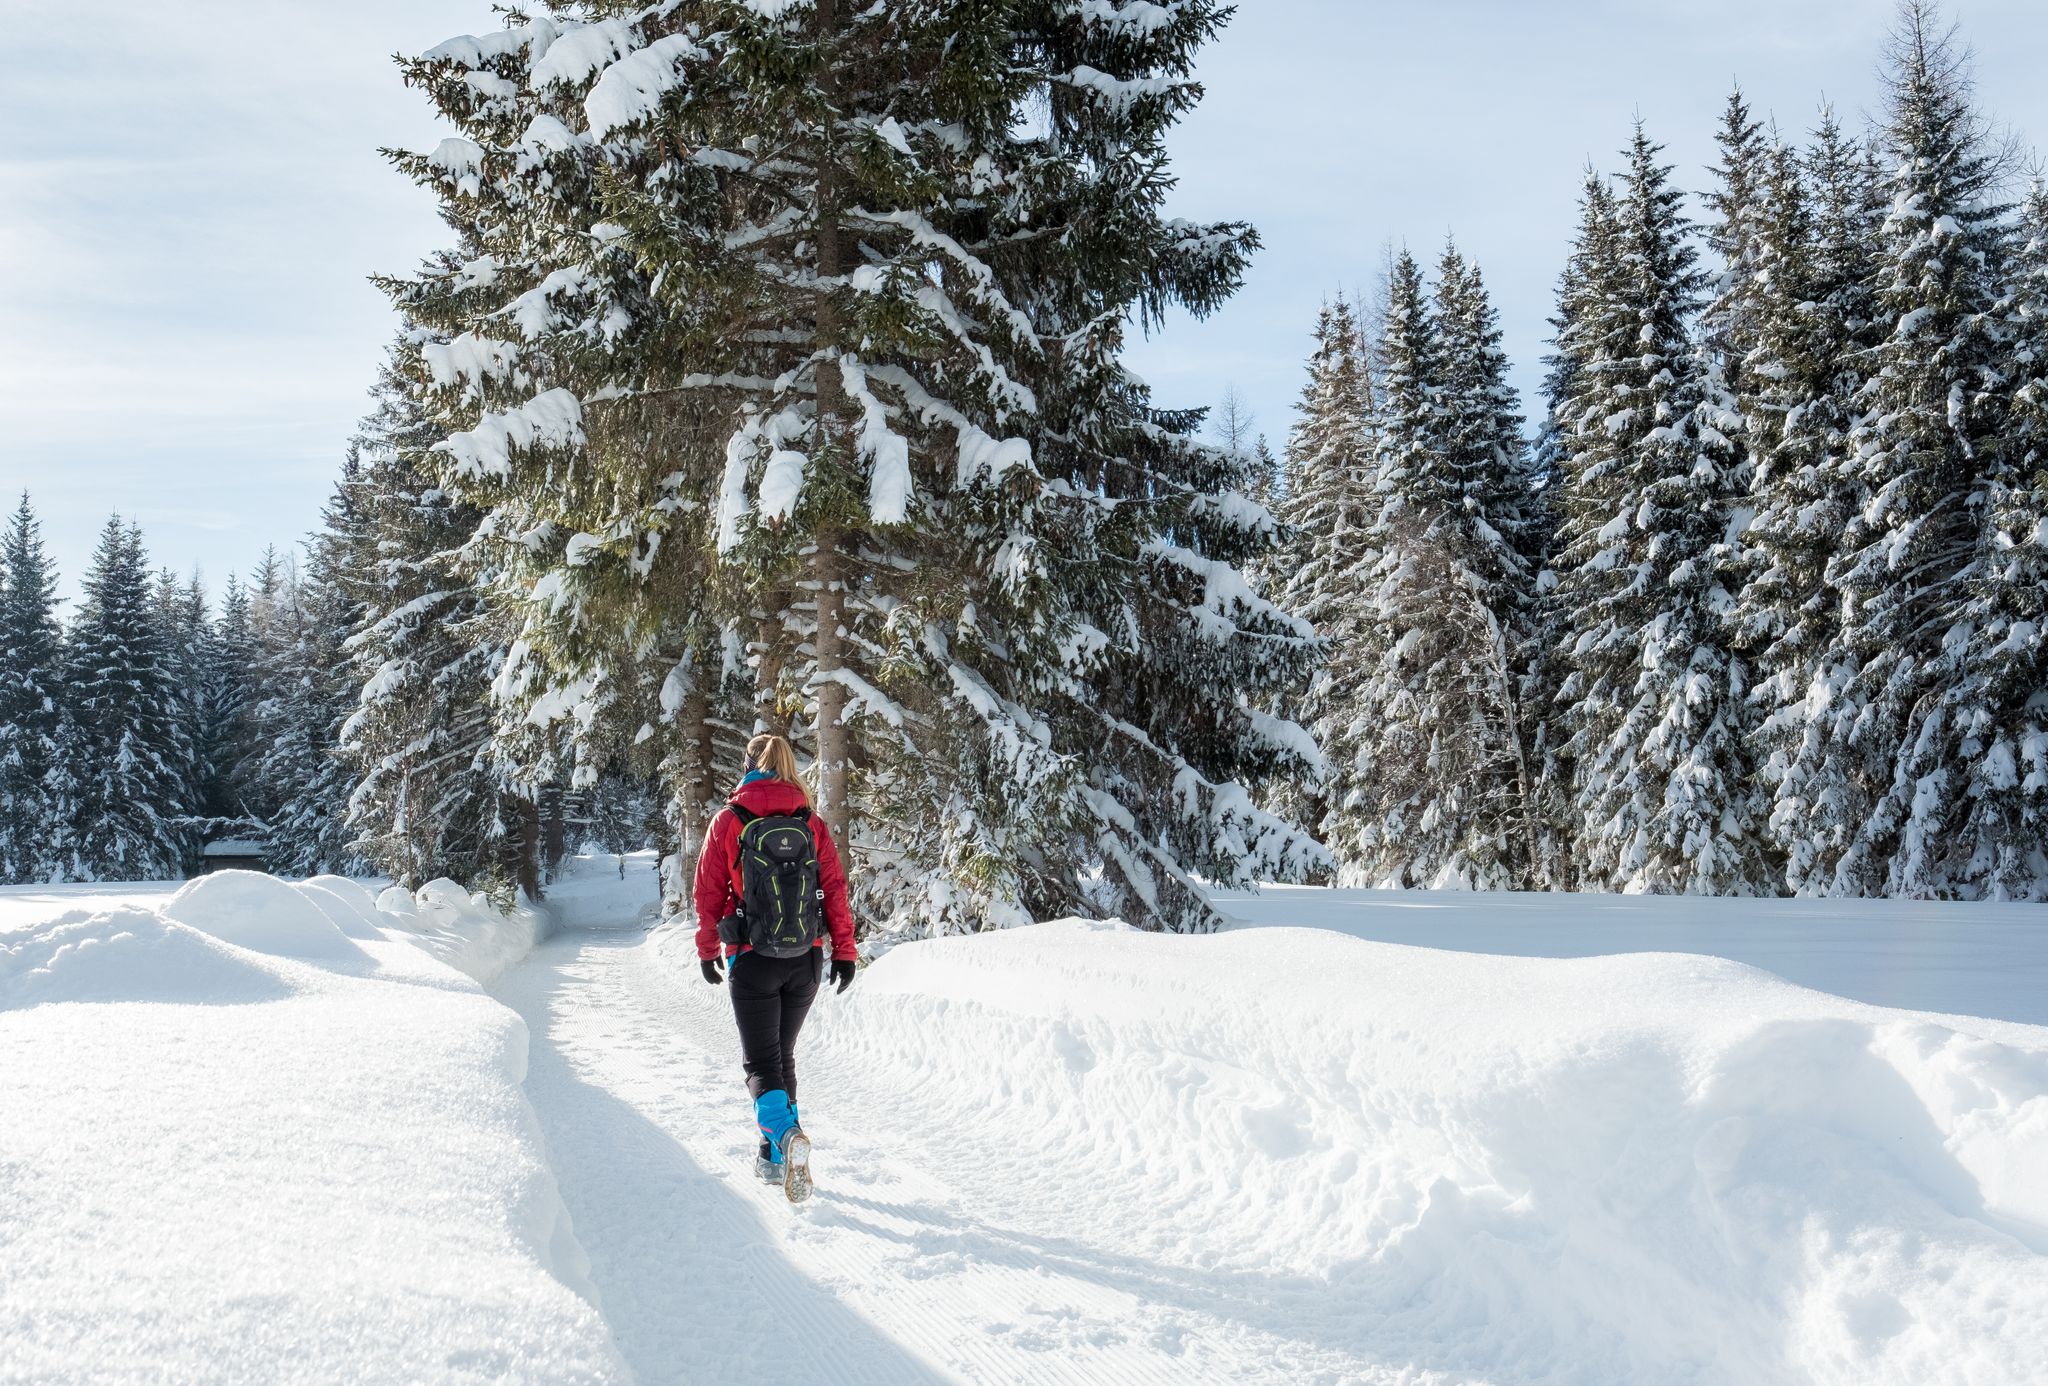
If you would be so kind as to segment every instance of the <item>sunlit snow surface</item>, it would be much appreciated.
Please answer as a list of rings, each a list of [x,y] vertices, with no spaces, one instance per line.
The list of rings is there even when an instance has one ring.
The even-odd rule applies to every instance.
[[[644,857],[585,861],[553,892],[554,938],[450,888],[371,900],[342,881],[213,885],[167,907],[162,891],[0,906],[0,1381],[181,1380],[1028,1382],[1637,1383],[2026,1383],[2048,1357],[2048,1029],[2037,1025],[2044,913],[2038,909],[1270,891],[1221,903],[1262,926],[1185,939],[1072,921],[897,947],[816,1008],[799,1063],[819,1193],[797,1210],[751,1177],[751,1124],[725,990],[703,984],[687,929],[648,929],[656,878]],[[1747,965],[1673,950],[1715,948],[1832,990],[1924,1008],[1888,1009],[1801,988]],[[1565,959],[1487,953],[1622,953]]]
[[[521,1087],[528,1042],[522,1025],[452,961],[488,974],[533,946],[538,920],[500,915],[445,882],[381,909],[362,885],[330,878],[297,887],[250,873],[221,873],[182,888],[0,893],[0,1382],[595,1382],[627,1379],[605,1336]]]
[[[1220,892],[1212,896],[1223,911],[1249,924],[1314,927],[1369,940],[1520,957],[1584,957],[1649,951],[1695,953],[1751,964],[1804,986],[1884,1006],[2048,1025],[2048,906],[1875,900],[1735,900],[1630,896],[1342,890],[1268,886],[1256,893]]]

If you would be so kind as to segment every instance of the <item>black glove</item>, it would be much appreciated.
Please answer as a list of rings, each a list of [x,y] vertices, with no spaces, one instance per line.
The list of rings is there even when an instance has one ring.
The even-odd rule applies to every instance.
[[[830,975],[836,991],[841,994],[853,983],[856,972],[856,963],[852,960],[842,960],[836,959],[831,962]]]
[[[712,959],[703,959],[701,963],[701,971],[706,982],[715,985],[722,984],[723,978],[718,962]]]

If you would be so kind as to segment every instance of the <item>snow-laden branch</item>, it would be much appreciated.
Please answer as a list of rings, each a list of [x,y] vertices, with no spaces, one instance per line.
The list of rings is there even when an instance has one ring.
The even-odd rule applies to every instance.
[[[1314,627],[1259,595],[1235,567],[1164,540],[1155,539],[1147,543],[1141,551],[1145,556],[1168,561],[1203,580],[1203,599],[1194,611],[1205,634],[1220,640],[1238,632],[1240,611],[1277,625],[1303,639],[1314,639]]]
[[[1038,406],[1035,392],[1011,376],[977,334],[942,288],[927,278],[917,276],[912,299],[934,317],[956,344],[975,358],[982,374],[991,383],[992,393],[1014,410],[1027,415],[1036,414]],[[858,268],[848,279],[848,285],[857,292],[876,294],[884,289],[892,277],[888,266],[871,265]]]
[[[882,212],[853,208],[846,213],[851,217],[899,227],[909,232],[915,244],[937,250],[963,271],[972,287],[974,301],[997,312],[1008,324],[1015,340],[1036,348],[1040,342],[1030,317],[1014,306],[1002,292],[990,267],[951,236],[939,231],[922,215],[905,209]]]
[[[465,332],[445,343],[427,343],[421,347],[421,356],[436,387],[442,389],[462,388],[465,398],[479,398],[486,384],[507,382],[518,384],[524,377],[519,368],[520,348],[513,344],[485,338],[473,332]]]
[[[485,477],[502,478],[509,476],[512,453],[537,448],[578,449],[585,443],[581,405],[575,393],[559,388],[543,393],[527,403],[503,413],[485,413],[476,429],[455,433],[433,448],[451,458],[457,475],[473,479]]]
[[[906,369],[898,366],[865,367],[869,377],[890,384],[903,396],[906,407],[926,425],[944,424],[955,429],[959,447],[956,484],[964,489],[984,473],[995,482],[1014,466],[1035,469],[1030,441],[1021,437],[998,439],[987,433],[958,409],[930,394]]]
[[[860,454],[870,462],[869,511],[877,525],[898,525],[907,521],[913,488],[909,441],[890,427],[884,405],[869,388],[867,376],[858,358],[850,353],[839,356],[839,365],[844,391],[861,407],[861,420],[856,440]]]

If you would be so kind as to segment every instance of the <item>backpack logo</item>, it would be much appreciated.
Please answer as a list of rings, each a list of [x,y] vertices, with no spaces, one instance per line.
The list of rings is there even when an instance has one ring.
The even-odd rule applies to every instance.
[[[756,951],[772,958],[802,957],[815,946],[822,934],[822,890],[810,811],[807,807],[786,815],[757,816],[735,804],[728,806],[740,822],[739,854],[744,941]]]

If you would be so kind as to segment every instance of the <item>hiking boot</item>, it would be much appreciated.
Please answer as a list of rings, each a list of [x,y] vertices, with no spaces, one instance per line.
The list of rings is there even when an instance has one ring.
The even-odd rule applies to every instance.
[[[757,1177],[767,1183],[779,1185],[784,1183],[784,1170],[779,1154],[768,1141],[764,1140],[759,1143],[756,1161],[754,1169]]]
[[[779,1168],[786,1197],[792,1203],[803,1202],[812,1193],[812,1182],[809,1165],[811,1147],[808,1138],[800,1127],[791,1127],[783,1137],[781,1145],[782,1160]]]

